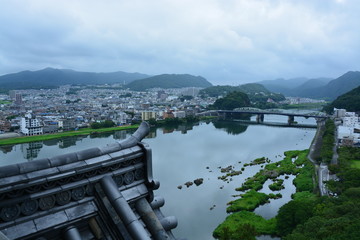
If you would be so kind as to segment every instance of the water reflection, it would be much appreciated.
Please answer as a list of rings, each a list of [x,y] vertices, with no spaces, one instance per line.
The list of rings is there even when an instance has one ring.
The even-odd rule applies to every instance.
[[[111,132],[100,132],[102,133],[98,132],[94,132],[90,134],[90,138],[107,138],[113,135],[115,133]]]
[[[113,133],[113,138],[117,140],[121,140],[126,138],[128,133],[129,132],[125,130],[123,131],[117,131]]]
[[[59,140],[60,139],[53,139],[49,140],[43,141],[43,144],[46,146],[56,146],[58,144]]]
[[[29,160],[30,161],[31,161],[36,158],[37,158],[41,148],[43,147],[43,143],[41,142],[30,142],[32,143],[27,143],[21,144],[21,149],[24,158]]]
[[[1,151],[5,154],[11,152],[13,149],[13,145],[3,145],[5,146],[0,146],[0,151]]]
[[[156,138],[157,134],[156,128],[151,128],[149,134],[144,138]]]
[[[84,137],[77,136],[73,136],[75,137],[69,137],[58,139],[58,144],[59,148],[64,149],[64,148],[68,148],[72,146],[76,145],[76,142],[81,140]]]
[[[160,129],[162,129],[163,134],[166,134],[176,132],[181,132],[181,134],[187,134],[187,132],[193,130],[193,127],[199,125],[199,123],[195,123],[191,124],[189,123],[187,124],[171,124],[164,126],[160,127]]]
[[[219,120],[220,121],[213,121],[213,124],[216,129],[221,129],[227,132],[228,134],[233,135],[237,135],[242,133],[246,131],[248,126],[244,124],[232,122],[227,121],[223,121]]]

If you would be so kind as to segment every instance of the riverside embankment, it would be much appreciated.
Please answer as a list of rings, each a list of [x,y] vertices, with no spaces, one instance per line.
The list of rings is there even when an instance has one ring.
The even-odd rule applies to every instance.
[[[0,134],[0,145],[12,145],[24,143],[34,142],[39,141],[43,141],[61,138],[66,137],[70,137],[77,136],[94,134],[98,133],[111,132],[125,130],[130,129],[134,129],[138,128],[139,125],[127,125],[125,126],[106,128],[95,129],[87,128],[80,129],[76,131],[69,131],[65,132],[48,134],[32,136],[22,136],[18,134],[14,133],[15,134],[5,134],[2,138]]]

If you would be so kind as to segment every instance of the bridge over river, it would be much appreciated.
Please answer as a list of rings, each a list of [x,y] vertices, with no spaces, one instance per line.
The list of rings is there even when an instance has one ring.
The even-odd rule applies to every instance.
[[[299,113],[291,112],[287,112],[281,109],[269,109],[265,110],[261,109],[245,107],[246,108],[237,108],[233,110],[215,110],[199,113],[198,116],[218,116],[224,119],[238,119],[242,115],[247,114],[256,115],[256,123],[263,124],[264,122],[265,115],[280,115],[288,117],[288,125],[292,126],[296,125],[295,117],[314,118],[316,119],[316,121],[327,119],[329,117],[325,113],[319,112]]]

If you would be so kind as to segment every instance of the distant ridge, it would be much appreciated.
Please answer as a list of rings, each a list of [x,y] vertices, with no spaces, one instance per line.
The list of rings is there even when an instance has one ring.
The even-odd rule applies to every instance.
[[[262,84],[267,88],[272,91],[281,93],[286,96],[315,98],[322,99],[333,100],[339,96],[359,86],[360,86],[360,71],[350,71],[346,73],[335,79],[331,80],[327,78],[307,79],[308,80],[301,78],[292,80],[292,79],[287,80],[281,79],[273,80],[269,80],[258,82]]]
[[[6,90],[17,89],[42,88],[46,88],[57,87],[63,85],[70,84],[74,85],[81,84],[101,84],[128,83],[135,80],[150,77],[149,75],[138,73],[129,73],[120,71],[108,73],[84,72],[80,72],[68,69],[62,69],[46,68],[41,70],[35,71],[24,71],[16,73],[8,74],[0,76],[0,89]]]
[[[173,88],[194,87],[198,87],[203,88],[208,87],[213,85],[204,78],[200,76],[195,76],[187,74],[162,74],[151,77],[130,82],[126,87],[132,90],[137,91],[142,91],[153,88]]]
[[[315,88],[325,86],[328,82],[332,80],[333,79],[327,78],[316,78],[312,79],[304,78],[294,78],[292,79],[284,79],[266,80],[258,82],[259,83],[263,85],[268,89],[271,91],[284,94],[285,96],[306,97],[308,97],[308,91],[310,91]]]
[[[316,93],[316,89],[313,94],[323,98],[328,97],[331,99],[334,99],[343,94],[359,86],[360,86],[360,72],[358,71],[349,71],[343,75],[331,81],[325,86],[322,88],[318,89],[319,91],[317,95]]]
[[[328,105],[324,107],[324,110],[329,113],[331,113],[332,112],[334,108],[342,109],[346,109],[347,111],[354,112],[360,112],[360,86],[336,98],[333,102]]]

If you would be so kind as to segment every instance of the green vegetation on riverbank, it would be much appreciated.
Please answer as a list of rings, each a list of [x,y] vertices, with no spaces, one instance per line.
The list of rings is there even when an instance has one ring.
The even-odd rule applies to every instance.
[[[230,239],[254,239],[258,235],[277,235],[281,234],[278,227],[277,221],[283,222],[283,218],[274,218],[267,220],[251,212],[260,205],[267,203],[272,198],[278,198],[282,195],[272,193],[268,194],[257,192],[258,190],[262,189],[264,184],[268,179],[272,179],[275,183],[274,190],[278,190],[282,187],[283,180],[278,178],[281,175],[297,175],[293,182],[298,192],[294,195],[294,199],[312,199],[314,187],[313,181],[314,167],[312,163],[307,159],[308,149],[301,151],[289,151],[285,152],[285,158],[278,162],[268,164],[253,176],[249,178],[243,183],[241,187],[235,189],[238,191],[248,191],[240,196],[242,197],[228,203],[230,205],[227,209],[227,212],[234,212],[229,216],[214,230],[213,235],[215,238],[223,240]],[[238,235],[241,228],[244,232],[240,235]],[[266,158],[258,158],[259,161]]]
[[[48,140],[53,139],[65,137],[94,134],[99,133],[106,132],[119,131],[129,129],[134,129],[138,128],[139,125],[133,125],[129,126],[124,126],[108,128],[104,128],[96,129],[86,128],[80,129],[76,131],[71,131],[59,133],[41,135],[31,136],[26,136],[13,138],[5,139],[0,139],[0,145],[12,145],[31,142]]]
[[[327,185],[329,186],[330,190],[337,194],[341,194],[350,187],[360,187],[360,168],[357,167],[360,162],[360,148],[346,147],[342,147],[338,149],[339,156],[338,161],[339,163],[337,167],[332,166],[331,171],[337,175],[340,181],[335,181],[333,180],[329,181]],[[356,165],[353,164],[356,163]]]
[[[280,190],[285,188],[283,184],[284,180],[282,179],[275,179],[273,183],[268,186],[270,190],[275,191],[280,191]]]
[[[284,205],[280,210],[277,217],[278,233],[287,240],[315,240],[319,239],[326,240],[358,239],[360,234],[360,200],[360,169],[352,167],[352,161],[360,161],[360,148],[342,147],[338,149],[339,157],[339,165],[331,167],[332,171],[337,173],[338,180],[330,180],[327,185],[331,191],[337,195],[337,197],[328,197],[326,196],[319,198],[310,193],[305,192],[302,194],[295,193],[294,200]]]
[[[325,128],[322,139],[322,144],[320,152],[321,158],[321,162],[328,163],[330,163],[333,157],[333,149],[335,141],[335,140],[334,136],[336,127],[334,121],[329,119],[328,119],[325,124]]]
[[[276,234],[276,222],[274,218],[267,220],[260,216],[252,212],[246,211],[241,211],[232,214],[228,216],[224,222],[213,232],[213,236],[218,239],[255,239],[254,235],[255,236],[261,234],[272,235]]]
[[[252,211],[256,209],[259,206],[264,204],[268,202],[269,197],[267,194],[258,192],[252,189],[252,190],[240,195],[242,197],[228,203],[230,205],[227,209],[227,212],[236,212],[244,210],[248,211]]]

